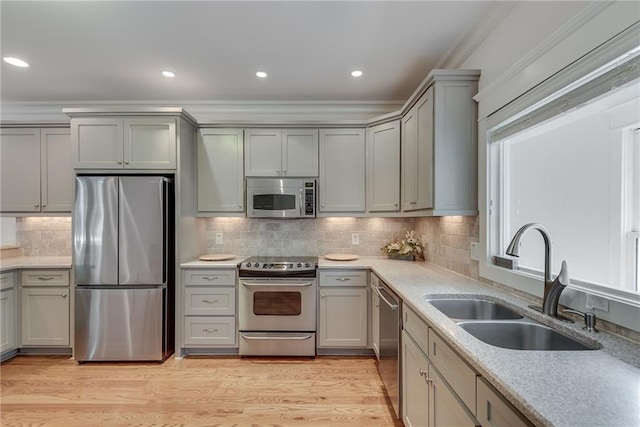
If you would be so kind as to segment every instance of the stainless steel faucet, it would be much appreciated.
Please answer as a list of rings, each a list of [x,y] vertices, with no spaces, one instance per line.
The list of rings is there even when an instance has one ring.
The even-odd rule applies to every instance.
[[[531,229],[535,229],[539,231],[543,238],[545,246],[544,279],[544,285],[543,302],[542,307],[532,306],[530,307],[553,317],[566,321],[572,320],[558,314],[558,304],[560,296],[565,287],[569,284],[568,268],[566,263],[563,259],[560,272],[554,281],[551,277],[552,247],[551,237],[545,227],[540,224],[534,223],[529,223],[521,227],[515,234],[506,251],[508,255],[519,257],[520,247],[520,242],[525,233]]]

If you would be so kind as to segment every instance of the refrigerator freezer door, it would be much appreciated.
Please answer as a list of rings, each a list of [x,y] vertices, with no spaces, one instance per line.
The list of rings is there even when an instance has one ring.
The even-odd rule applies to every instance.
[[[166,344],[163,334],[163,304],[166,288],[158,288],[141,289],[105,289],[75,288],[75,358],[78,362],[89,361],[160,361],[167,355]]]
[[[73,253],[76,285],[118,285],[118,179],[114,177],[77,177],[75,181],[76,185],[75,194],[75,203],[73,219]]]
[[[161,177],[120,177],[119,233],[120,237],[119,268],[119,285],[153,285],[164,284],[166,280],[165,245],[166,210],[165,195],[166,180]]]

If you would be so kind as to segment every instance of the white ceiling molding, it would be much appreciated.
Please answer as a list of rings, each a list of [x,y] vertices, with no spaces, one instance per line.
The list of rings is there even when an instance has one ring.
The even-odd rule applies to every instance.
[[[511,12],[518,3],[512,2],[499,2],[484,16],[478,18],[474,24],[469,26],[467,30],[458,38],[451,48],[440,61],[435,68],[442,69],[460,69],[464,63]]]
[[[595,1],[589,3],[577,14],[573,18],[569,20],[556,31],[550,35],[541,43],[522,57],[509,68],[501,75],[481,90],[478,93],[474,98],[479,103],[498,90],[505,87],[509,82],[518,76],[528,67],[535,62],[561,42],[574,33],[614,3],[612,2],[599,2]],[[490,111],[487,115],[494,112]]]

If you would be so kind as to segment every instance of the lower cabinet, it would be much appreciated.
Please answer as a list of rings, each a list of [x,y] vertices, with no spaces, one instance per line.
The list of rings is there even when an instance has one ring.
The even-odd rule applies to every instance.
[[[52,346],[59,347],[68,347],[70,343],[70,307],[69,270],[23,270],[20,275],[21,293],[20,317],[21,321],[21,346],[44,347]]]
[[[368,344],[368,309],[369,305],[367,279],[367,271],[345,270],[343,271],[321,271],[319,279],[319,295],[317,335],[317,346],[331,348],[366,348]]]
[[[532,426],[527,419],[483,378],[454,350],[408,306],[403,305],[402,358],[402,399],[403,405],[402,416],[405,427],[441,427],[454,426],[459,427],[490,426],[501,427]]]
[[[15,289],[16,285],[15,276],[15,272],[6,272],[0,274],[0,353],[4,353],[13,350],[17,347],[16,316],[16,293]]]
[[[232,269],[184,269],[183,274],[183,282],[184,286],[182,295],[183,305],[183,347],[190,348],[237,348],[238,344],[237,339],[236,304],[236,271]]]

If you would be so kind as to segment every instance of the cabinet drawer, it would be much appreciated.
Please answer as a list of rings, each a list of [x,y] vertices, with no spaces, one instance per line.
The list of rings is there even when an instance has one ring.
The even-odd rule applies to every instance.
[[[235,301],[236,289],[228,287],[198,287],[189,287],[185,288],[184,297],[185,305],[184,307],[186,315],[235,315]]]
[[[15,287],[15,273],[13,272],[3,272],[5,273],[0,273],[0,289],[9,289]]]
[[[230,286],[232,287],[236,286],[236,270],[201,270],[191,269],[189,270],[185,270],[185,285],[190,286]]]
[[[21,286],[69,286],[69,270],[23,270],[21,273]]]
[[[237,333],[235,325],[235,317],[185,317],[185,325],[184,344],[187,346],[200,346],[200,347],[225,345],[226,346],[236,346],[236,341]]]
[[[478,377],[477,382],[477,405],[478,411],[477,416],[478,420],[483,426],[508,427],[528,427],[532,425],[523,415],[496,390],[482,378]]]
[[[319,286],[367,286],[367,270],[347,270],[343,271],[319,271]]]
[[[435,333],[433,329],[429,328],[428,336],[429,338],[428,356],[447,382],[474,415],[476,415],[476,379],[477,373],[447,344]]]
[[[403,328],[414,340],[420,349],[426,354],[428,353],[428,325],[414,312],[408,306],[404,305]]]

